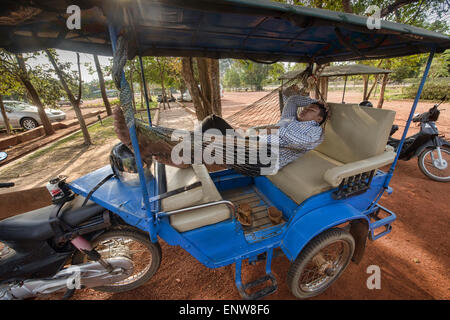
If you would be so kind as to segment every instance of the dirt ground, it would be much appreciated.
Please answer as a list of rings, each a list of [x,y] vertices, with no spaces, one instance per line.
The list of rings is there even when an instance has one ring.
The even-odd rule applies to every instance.
[[[380,203],[396,213],[397,219],[390,234],[373,242],[369,241],[364,258],[359,265],[351,263],[338,281],[324,293],[315,299],[450,299],[450,242],[448,238],[448,230],[450,226],[450,184],[434,182],[423,175],[417,165],[417,158],[408,162],[400,161],[391,183],[394,193],[390,196],[384,195]],[[161,241],[163,261],[159,270],[152,279],[139,288],[125,293],[115,294],[98,292],[89,289],[77,291],[73,299],[143,299],[240,299],[234,280],[234,265],[216,269],[208,269],[179,247],[172,247]],[[70,173],[72,177],[79,176],[106,164],[109,150],[116,140],[84,150],[68,147],[67,152],[71,154],[70,159],[43,159],[38,170],[25,178],[36,186],[46,181],[48,175],[55,171],[55,166],[49,160],[57,162],[56,170],[60,170],[67,163],[68,167],[64,173]],[[272,261],[272,270],[278,281],[279,287],[277,292],[265,299],[294,299],[286,285],[286,278],[290,263],[283,255]],[[223,111],[225,116],[236,111],[266,94],[262,92],[234,93],[226,92],[223,101]],[[403,126],[413,101],[386,101],[384,107],[397,111],[396,123]],[[368,290],[366,283],[368,277],[367,268],[372,265],[378,265],[381,270],[381,289]],[[264,262],[260,262],[255,266],[243,265],[243,281],[247,282],[261,276],[264,271]],[[449,111],[443,111],[437,126],[443,134],[449,135],[450,123]],[[346,102],[361,102],[358,93],[348,92]],[[423,112],[434,104],[431,102],[421,102],[416,112]],[[192,122],[188,114],[172,117],[173,122],[179,121]],[[339,101],[341,92],[333,92],[329,94],[330,101]],[[449,110],[450,103],[441,107]],[[417,129],[412,127],[409,134],[414,133]],[[175,110],[182,115],[183,111]]]

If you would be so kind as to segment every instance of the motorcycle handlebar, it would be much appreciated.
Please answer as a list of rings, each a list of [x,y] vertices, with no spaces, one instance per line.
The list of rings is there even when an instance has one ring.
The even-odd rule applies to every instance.
[[[12,183],[0,183],[0,188],[7,188],[12,187],[16,184]]]

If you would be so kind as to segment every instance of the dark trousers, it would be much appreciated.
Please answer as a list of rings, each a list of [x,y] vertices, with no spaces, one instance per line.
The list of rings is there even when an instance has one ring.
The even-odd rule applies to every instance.
[[[208,116],[203,120],[201,125],[202,127],[202,133],[209,129],[217,129],[223,134],[221,135],[226,135],[226,129],[234,129],[231,125],[227,123],[224,119],[218,116],[213,114]]]
[[[234,129],[231,125],[222,118],[216,115],[210,115],[203,120],[201,125],[202,129],[202,133],[209,129],[218,129],[222,135],[226,135],[226,129]],[[263,167],[268,167],[271,165],[263,164],[258,160],[260,155],[258,151],[257,158],[258,156],[257,164],[248,164],[248,155],[246,155],[246,165],[240,165],[232,166],[236,171],[245,175],[251,176],[255,176],[260,175],[260,169]],[[238,163],[237,154],[235,154],[234,163],[236,164]],[[271,153],[270,147],[267,151],[267,156],[270,157]],[[237,137],[242,137],[236,133],[234,133]],[[259,141],[259,137],[256,137],[256,141]],[[243,137],[247,140],[250,139],[247,137]],[[236,147],[235,145],[235,150],[237,150]]]

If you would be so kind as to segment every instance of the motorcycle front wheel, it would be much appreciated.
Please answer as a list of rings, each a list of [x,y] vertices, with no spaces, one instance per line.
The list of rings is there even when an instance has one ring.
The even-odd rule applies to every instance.
[[[419,155],[418,160],[418,164],[421,171],[428,177],[433,180],[441,182],[450,182],[450,148],[443,146],[440,147],[442,157],[442,161],[439,160],[436,148],[426,149]]]
[[[160,247],[158,243],[153,243],[149,240],[149,236],[137,229],[125,227],[120,229],[114,229],[106,232],[91,240],[91,244],[96,251],[100,253],[101,257],[106,260],[106,259],[119,256],[124,256],[132,260],[133,266],[133,272],[128,278],[116,283],[104,286],[92,288],[95,290],[114,293],[123,292],[137,288],[147,282],[156,272],[160,265],[162,256]],[[72,264],[74,265],[89,262],[89,258],[81,252],[77,252],[72,259]]]

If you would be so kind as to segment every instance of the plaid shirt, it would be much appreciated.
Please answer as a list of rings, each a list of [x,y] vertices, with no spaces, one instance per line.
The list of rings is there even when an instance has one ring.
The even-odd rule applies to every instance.
[[[280,121],[275,125],[279,127],[279,160],[278,169],[280,169],[309,151],[317,147],[323,140],[323,131],[319,124],[314,120],[308,121],[297,121],[297,111],[298,107],[304,107],[318,101],[308,97],[299,95],[295,95],[288,98],[282,113]],[[278,141],[271,141],[271,135],[267,135],[267,143],[275,143]]]

